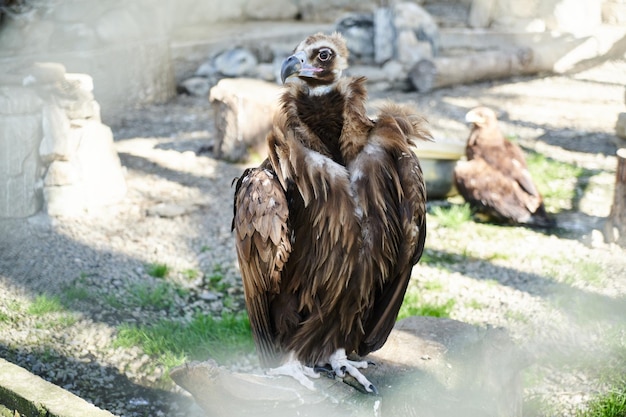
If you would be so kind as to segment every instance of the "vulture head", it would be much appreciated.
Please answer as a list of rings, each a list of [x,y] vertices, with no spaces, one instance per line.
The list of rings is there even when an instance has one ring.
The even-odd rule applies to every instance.
[[[491,144],[501,144],[504,139],[499,129],[496,113],[490,108],[481,106],[473,109],[466,113],[465,119],[466,123],[471,123],[471,132],[468,141],[468,146],[473,146],[479,143],[484,145]]]
[[[492,109],[485,107],[477,107],[466,113],[465,119],[466,123],[470,123],[478,127],[482,128],[493,125],[497,124],[497,118],[495,113]]]
[[[296,47],[293,54],[284,61],[281,70],[281,79],[283,83],[290,78],[295,78],[306,84],[312,88],[320,87],[323,89],[333,86],[340,78],[343,70],[347,68],[348,57],[349,53],[344,39],[340,34],[336,33],[329,35],[319,33],[308,37]]]

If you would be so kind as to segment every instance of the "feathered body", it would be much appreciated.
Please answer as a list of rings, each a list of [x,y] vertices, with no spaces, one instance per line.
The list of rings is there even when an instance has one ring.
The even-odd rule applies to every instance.
[[[317,34],[306,39],[296,49],[299,61],[291,64],[299,79],[285,85],[280,108],[267,139],[269,158],[260,167],[247,170],[237,182],[233,225],[248,311],[257,349],[264,364],[273,367],[289,353],[308,366],[325,364],[337,349],[363,355],[382,347],[394,324],[414,265],[422,254],[426,232],[425,211],[426,191],[418,159],[410,149],[414,139],[429,138],[421,119],[407,108],[390,104],[383,108],[375,121],[366,116],[365,78],[339,78],[347,60],[347,50],[341,36]]]
[[[466,118],[472,125],[466,148],[467,161],[459,161],[454,172],[454,180],[458,191],[473,208],[496,221],[514,224],[523,224],[542,227],[551,227],[555,223],[546,213],[542,197],[534,183],[527,166],[523,151],[519,146],[505,139],[499,129],[496,115],[490,108],[478,107],[467,113]]]

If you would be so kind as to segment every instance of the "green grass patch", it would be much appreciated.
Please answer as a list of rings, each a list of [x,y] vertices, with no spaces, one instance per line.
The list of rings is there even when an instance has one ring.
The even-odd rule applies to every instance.
[[[539,153],[530,151],[526,153],[526,158],[529,170],[536,184],[544,199],[544,203],[549,212],[555,212],[565,207],[569,207],[571,202],[576,198],[576,183],[572,184],[570,180],[579,178],[585,175],[585,170],[575,165],[555,160]]]
[[[595,399],[590,402],[586,410],[580,411],[576,414],[576,417],[626,417],[626,380],[624,380],[623,384],[620,388],[610,392]]]
[[[407,292],[399,312],[397,320],[412,316],[425,316],[445,318],[449,317],[455,303],[454,299],[450,299],[443,303],[432,303],[424,301],[417,292]]]
[[[200,276],[200,272],[198,270],[189,268],[191,269],[189,269],[183,270],[182,273],[183,277],[184,277],[190,281],[199,277]]]
[[[456,204],[448,207],[438,206],[432,207],[431,214],[440,226],[452,229],[458,229],[465,223],[471,220],[472,216],[472,211],[468,203],[458,205]]]
[[[12,321],[9,315],[3,312],[0,312],[0,323],[4,323]]]
[[[170,269],[166,264],[158,263],[152,263],[154,264],[149,264],[146,266],[146,270],[148,274],[149,275],[156,278],[164,278],[169,274],[170,270]]]
[[[29,306],[27,310],[28,313],[35,316],[40,316],[56,312],[60,312],[64,310],[64,309],[58,296],[47,296],[46,294],[37,296]]]
[[[152,325],[122,325],[118,330],[118,334],[114,343],[115,347],[127,347],[138,346],[142,348],[145,353],[155,358],[165,366],[170,367],[179,365],[189,360],[204,360],[212,358],[219,362],[225,362],[239,354],[245,354],[253,352],[254,346],[248,318],[244,313],[238,314],[224,314],[218,319],[199,314],[194,317],[190,323],[183,323],[169,319],[163,319]]]

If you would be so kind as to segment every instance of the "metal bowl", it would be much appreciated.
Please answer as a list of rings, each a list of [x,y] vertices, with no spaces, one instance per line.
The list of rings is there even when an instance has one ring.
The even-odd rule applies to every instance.
[[[436,199],[442,199],[457,194],[453,179],[453,172],[457,161],[463,157],[465,152],[465,143],[459,141],[448,139],[438,139],[432,142],[419,142],[414,150],[419,159],[423,171],[427,189],[427,195],[429,200]]]

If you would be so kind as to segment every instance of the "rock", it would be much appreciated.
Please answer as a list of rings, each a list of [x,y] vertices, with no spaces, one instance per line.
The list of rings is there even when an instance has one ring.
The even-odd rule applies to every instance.
[[[391,9],[386,7],[376,8],[373,15],[374,31],[374,61],[378,64],[382,64],[395,57],[396,31],[393,22],[393,13]]]
[[[80,128],[80,143],[76,155],[76,161],[80,168],[82,176],[83,196],[88,206],[97,206],[115,203],[121,199],[126,194],[126,185],[120,160],[114,147],[113,136],[110,128],[96,121],[85,121]]]
[[[384,64],[382,69],[387,79],[394,82],[399,81],[403,81],[408,79],[408,75],[406,70],[404,66],[399,61],[392,60]]]
[[[185,80],[180,84],[180,90],[188,94],[199,97],[208,97],[212,84],[209,79],[204,77],[200,77],[196,76]]]
[[[259,80],[243,78],[235,79],[226,78],[221,80],[216,86],[211,89],[209,99],[213,108],[217,133],[215,148],[216,157],[232,161],[239,161],[247,158],[248,147],[256,147],[259,152],[265,153],[265,136],[269,131],[273,116],[278,106],[280,87],[274,84]]]
[[[621,112],[623,113],[619,113],[618,118],[616,122],[615,128],[616,134],[619,138],[626,139],[626,112]]]
[[[626,2],[618,0],[607,0],[602,3],[602,21],[605,23],[615,25],[626,24]]]
[[[468,20],[468,25],[473,28],[487,28],[491,23],[492,18],[493,10],[496,4],[496,0],[472,0]]]
[[[41,124],[41,117],[37,114],[0,114],[0,154],[2,158],[0,165],[0,217],[26,217],[34,214],[41,209],[43,202],[40,187],[38,187],[40,166],[39,156],[36,150],[42,137]],[[12,109],[21,107],[24,103],[10,103],[14,100],[21,102],[19,95],[5,98],[4,109]],[[25,89],[10,90],[15,93]]]
[[[39,96],[31,89],[18,86],[0,86],[0,115],[19,115],[32,114],[40,112],[43,105],[43,102]]]
[[[526,364],[523,356],[504,331],[480,328],[453,320],[428,317],[411,317],[397,323],[383,348],[368,357],[377,365],[363,370],[366,377],[379,388],[380,396],[362,395],[346,384],[340,383],[341,378],[321,378],[313,380],[316,390],[308,390],[289,377],[274,377],[253,373],[231,372],[213,362],[191,363],[172,369],[170,375],[177,384],[191,393],[208,416],[233,416],[256,415],[289,416],[294,415],[318,416],[337,415],[358,416],[445,415],[522,417],[522,390],[519,372]]]
[[[42,116],[43,138],[39,147],[39,153],[44,163],[49,163],[55,160],[68,160],[72,158],[78,146],[79,138],[71,132],[69,119],[65,113],[59,106],[54,103],[46,103],[43,108]]]
[[[415,3],[407,2],[402,2],[394,5],[394,24],[398,32],[407,29],[412,30],[419,41],[427,42],[431,45],[433,56],[436,56],[439,48],[439,30],[436,22],[432,16],[423,8]]]
[[[80,182],[80,175],[76,166],[67,161],[57,161],[52,162],[49,166],[44,179],[44,186],[48,187],[51,186],[59,186],[75,184]]]
[[[215,57],[213,62],[218,72],[227,77],[240,77],[254,74],[256,66],[258,62],[254,54],[250,51],[244,48],[235,48],[224,51]]]
[[[97,121],[91,120],[76,124],[72,127],[70,136],[78,143],[75,152],[70,156],[71,163],[55,165],[56,160],[50,164],[46,181],[44,188],[44,195],[46,212],[52,216],[78,216],[93,208],[117,202],[126,194],[126,185],[120,161],[114,148],[111,130]]]
[[[336,25],[336,30],[343,35],[350,53],[351,60],[361,63],[373,63],[375,54],[374,39],[374,17],[370,14],[355,14],[353,13],[341,18]]]
[[[433,54],[431,44],[427,42],[420,42],[417,38],[417,36],[413,30],[405,29],[398,33],[397,42],[397,58],[405,67],[410,68],[422,59],[427,59],[432,58]]]

